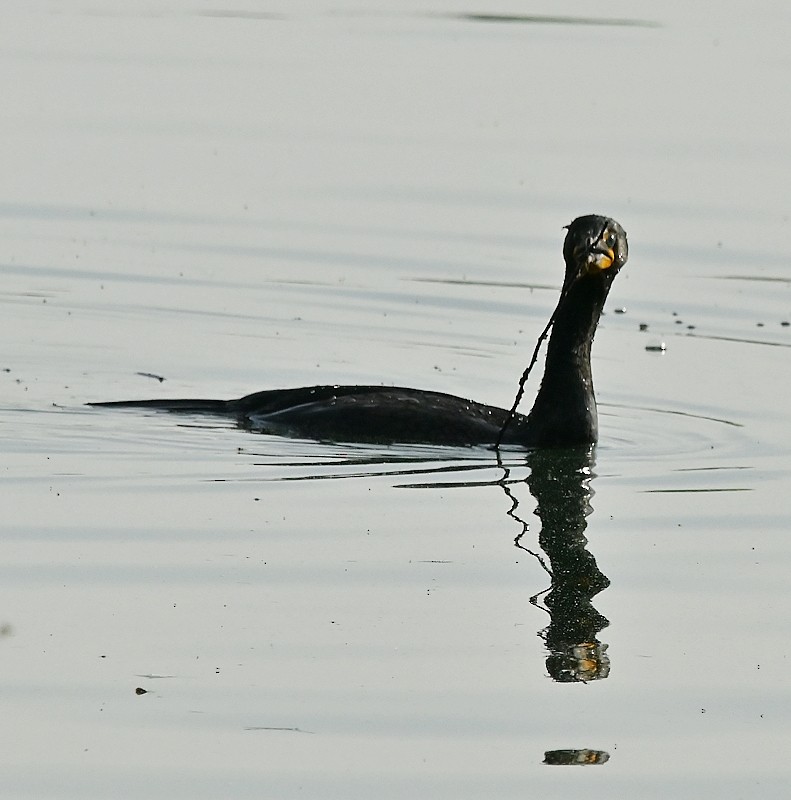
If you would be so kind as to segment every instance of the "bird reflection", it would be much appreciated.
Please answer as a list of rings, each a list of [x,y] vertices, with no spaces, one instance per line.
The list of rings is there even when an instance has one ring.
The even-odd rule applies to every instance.
[[[515,540],[516,545],[537,558],[550,577],[551,584],[548,589],[532,597],[531,602],[549,613],[550,623],[541,633],[549,652],[546,663],[549,676],[559,682],[584,682],[603,679],[609,675],[610,666],[606,644],[599,641],[598,635],[610,622],[592,606],[592,598],[609,585],[609,580],[598,568],[594,556],[586,549],[587,541],[584,535],[591,506],[594,448],[539,449],[528,454],[527,463],[531,471],[525,482],[538,504],[534,512],[541,522],[538,544],[544,555],[532,551],[526,544],[527,522],[517,514],[519,504],[509,485],[509,471],[505,467],[502,487],[513,503],[509,515],[521,524],[522,530]]]
[[[508,516],[519,525],[514,544],[537,559],[549,576],[550,587],[530,597],[530,602],[548,614],[549,624],[539,632],[547,648],[546,667],[551,678],[559,683],[590,682],[607,678],[611,669],[606,645],[597,638],[610,622],[593,607],[592,599],[609,585],[609,579],[599,570],[593,555],[587,550],[586,527],[592,507],[595,447],[537,449],[514,457],[510,451],[498,451],[493,458],[491,451],[459,450],[441,457],[434,449],[387,450],[344,447],[334,451],[324,445],[320,462],[312,449],[296,460],[290,450],[286,458],[277,453],[242,451],[255,456],[259,465],[275,466],[278,475],[267,480],[308,481],[371,478],[402,479],[395,484],[403,489],[470,489],[478,487],[499,488],[509,498]],[[585,766],[606,764],[611,755],[603,749],[566,748],[544,751],[543,764]],[[536,502],[534,513],[542,523],[537,537],[531,536],[530,523],[520,515],[520,501],[516,494],[524,484]],[[294,470],[296,474],[283,474],[283,470]],[[531,550],[531,540],[538,545]]]
[[[537,449],[518,456],[497,451],[493,462],[492,452],[462,449],[451,451],[442,459],[435,448],[414,448],[382,451],[378,448],[345,446],[333,450],[329,445],[322,445],[322,461],[316,460],[314,444],[299,459],[289,450],[287,457],[277,452],[239,450],[257,458],[258,465],[276,467],[277,475],[266,480],[285,481],[307,481],[370,478],[422,477],[426,480],[397,483],[401,489],[435,489],[498,487],[507,495],[511,504],[507,514],[519,524],[520,530],[514,544],[537,559],[550,577],[549,588],[530,597],[532,604],[548,613],[551,622],[540,633],[549,652],[545,663],[550,677],[559,682],[585,682],[607,678],[610,667],[607,645],[599,641],[598,635],[610,622],[592,606],[592,599],[609,585],[609,580],[598,568],[594,557],[587,549],[586,528],[591,506],[595,446]],[[540,552],[533,551],[528,544],[530,525],[520,514],[520,502],[513,490],[524,483],[537,503],[534,513],[542,522],[537,541]],[[296,474],[282,474],[283,469],[294,469]],[[524,478],[525,466],[530,473]]]

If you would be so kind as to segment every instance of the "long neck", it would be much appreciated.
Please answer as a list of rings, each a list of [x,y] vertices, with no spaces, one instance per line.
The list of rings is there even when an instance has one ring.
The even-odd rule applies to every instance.
[[[548,346],[545,371],[540,388],[528,420],[528,432],[530,443],[536,446],[558,446],[595,443],[598,436],[597,414],[590,360],[592,342],[611,281],[600,275],[582,277],[571,285],[557,312]]]

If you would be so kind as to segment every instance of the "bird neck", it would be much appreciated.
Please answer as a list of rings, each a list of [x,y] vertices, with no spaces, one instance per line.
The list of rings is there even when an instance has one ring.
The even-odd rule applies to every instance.
[[[591,346],[611,281],[600,275],[583,277],[573,283],[563,298],[556,313],[548,346],[545,370],[541,385],[529,417],[528,426],[531,443],[537,446],[558,446],[595,443],[598,435],[597,414],[590,359]]]

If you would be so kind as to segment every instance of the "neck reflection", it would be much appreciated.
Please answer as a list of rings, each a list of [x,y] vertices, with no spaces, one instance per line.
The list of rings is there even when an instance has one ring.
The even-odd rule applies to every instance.
[[[515,539],[515,544],[538,559],[550,578],[551,587],[531,597],[531,602],[548,613],[551,623],[540,632],[548,651],[546,666],[550,677],[557,682],[586,682],[608,678],[610,667],[606,644],[599,641],[598,635],[610,622],[592,606],[592,598],[609,585],[609,580],[598,568],[594,556],[586,549],[587,540],[584,534],[591,505],[593,472],[595,448],[537,449],[527,455],[527,463],[531,471],[526,483],[537,504],[534,514],[542,521],[538,541],[542,554],[529,549],[526,540],[528,525],[517,513],[518,502],[504,480],[502,486],[514,504],[509,514],[522,524],[523,530]]]

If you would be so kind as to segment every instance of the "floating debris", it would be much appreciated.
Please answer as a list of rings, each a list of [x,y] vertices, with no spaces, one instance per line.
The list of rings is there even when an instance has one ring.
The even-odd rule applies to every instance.
[[[662,342],[649,344],[645,346],[646,351],[653,352],[659,352],[663,353],[666,352],[666,344],[663,340]]]
[[[137,372],[136,375],[143,377],[154,379],[161,383],[166,379],[162,376],[153,373],[145,372]]]
[[[563,750],[546,751],[544,755],[544,759],[543,763],[547,765],[576,765],[581,766],[606,764],[610,757],[609,752],[589,749],[567,749]]]

